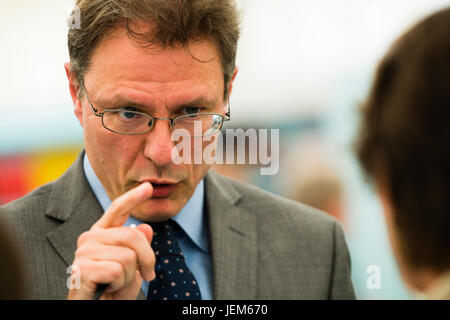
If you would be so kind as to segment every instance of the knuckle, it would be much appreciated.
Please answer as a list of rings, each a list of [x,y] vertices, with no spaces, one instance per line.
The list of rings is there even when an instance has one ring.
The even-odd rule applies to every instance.
[[[82,246],[83,244],[90,240],[92,236],[92,232],[91,231],[87,231],[83,233],[78,237],[77,244],[78,247]]]
[[[126,265],[135,264],[137,259],[137,257],[136,253],[132,250],[125,250],[123,254],[122,260],[125,266]]]
[[[120,280],[122,278],[123,274],[123,267],[118,264],[114,264],[113,266],[112,264],[108,271],[108,277],[114,281]]]
[[[75,258],[78,259],[83,258],[81,257],[85,257],[89,254],[87,254],[87,250],[85,246],[79,246],[75,252]]]
[[[108,211],[113,212],[117,211],[119,208],[119,204],[117,200],[117,199],[113,201],[110,206],[108,210]]]
[[[134,229],[134,231],[136,234],[137,240],[142,242],[146,242],[146,243],[148,242],[147,238],[144,233],[136,229]]]
[[[79,271],[87,269],[88,265],[87,261],[85,259],[81,259],[79,258],[74,260],[73,266],[75,266],[77,267],[73,270],[77,270]]]
[[[126,243],[134,242],[137,241],[139,236],[137,232],[139,232],[138,231],[132,228],[125,227],[121,230],[123,230],[122,235],[122,240]]]

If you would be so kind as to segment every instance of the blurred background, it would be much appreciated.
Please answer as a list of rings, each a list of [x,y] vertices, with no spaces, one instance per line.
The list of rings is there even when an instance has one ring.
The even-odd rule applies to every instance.
[[[215,169],[225,174],[256,185],[275,193],[318,207],[339,219],[344,227],[352,259],[352,276],[358,299],[409,299],[413,297],[403,285],[390,249],[380,204],[369,184],[365,181],[353,153],[352,146],[358,125],[358,109],[368,93],[377,64],[394,40],[408,28],[432,12],[450,5],[450,0],[279,0],[242,0],[237,1],[242,11],[242,34],[238,51],[239,72],[231,98],[232,120],[227,128],[271,128],[280,130],[280,169],[276,175],[262,176],[258,165],[219,165]],[[82,131],[74,115],[63,65],[68,59],[66,39],[68,16],[74,0],[24,0],[2,1],[0,13],[1,66],[0,91],[0,205],[20,197],[37,187],[59,177],[74,160],[82,148]],[[380,273],[380,285],[375,287],[368,285],[370,266],[377,266]]]

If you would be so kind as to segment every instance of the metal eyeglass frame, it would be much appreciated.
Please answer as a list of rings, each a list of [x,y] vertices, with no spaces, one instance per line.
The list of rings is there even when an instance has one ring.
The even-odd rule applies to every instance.
[[[155,117],[149,114],[137,111],[132,111],[121,108],[113,109],[106,109],[100,113],[94,107],[90,100],[84,85],[83,81],[80,82],[81,87],[85,94],[91,109],[94,115],[102,118],[102,124],[104,128],[112,132],[124,135],[140,135],[145,134],[152,130],[154,127],[157,119],[165,120],[169,120],[170,129],[174,129],[174,124],[175,120],[182,118],[191,117],[194,115],[217,115],[222,117],[222,121],[220,127],[215,132],[202,136],[207,136],[212,135],[220,131],[223,125],[224,121],[230,121],[231,117],[230,104],[228,97],[228,106],[227,111],[225,115],[218,113],[196,113],[184,115],[177,116],[173,118],[165,117]],[[104,125],[104,114],[108,112],[119,112],[117,111],[130,112],[152,118],[152,124],[145,132],[137,133],[125,133],[113,130]]]

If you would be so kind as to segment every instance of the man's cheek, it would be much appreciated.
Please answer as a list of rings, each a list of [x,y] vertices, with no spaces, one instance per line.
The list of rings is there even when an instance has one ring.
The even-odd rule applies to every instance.
[[[99,153],[101,161],[102,166],[107,170],[107,174],[114,180],[118,179],[121,184],[126,182],[122,180],[126,177],[126,172],[132,169],[133,160],[133,155],[129,149],[126,145],[121,139],[117,137],[118,134],[111,133],[113,134],[102,134],[101,136],[97,136],[97,141],[94,152]],[[111,177],[111,175],[118,175],[118,177]]]

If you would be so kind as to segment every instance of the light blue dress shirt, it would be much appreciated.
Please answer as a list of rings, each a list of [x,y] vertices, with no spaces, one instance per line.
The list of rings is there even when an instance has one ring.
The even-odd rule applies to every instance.
[[[201,180],[192,196],[179,213],[173,218],[179,225],[184,232],[177,233],[176,236],[179,242],[180,247],[183,252],[187,265],[194,275],[198,283],[203,300],[213,300],[213,287],[212,266],[209,242],[208,228],[204,214],[204,181]],[[86,154],[84,155],[84,172],[89,183],[93,191],[104,211],[111,205],[111,201],[108,196],[103,186],[96,175],[90,163]],[[142,223],[140,220],[130,216],[123,226],[129,226],[132,224],[138,225]],[[147,296],[149,283],[144,280],[142,286],[143,291]]]

